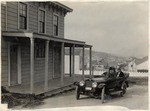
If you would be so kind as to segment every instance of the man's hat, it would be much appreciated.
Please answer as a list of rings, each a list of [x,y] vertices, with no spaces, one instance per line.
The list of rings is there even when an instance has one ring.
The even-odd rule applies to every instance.
[[[115,70],[115,68],[114,67],[110,67],[109,70]]]

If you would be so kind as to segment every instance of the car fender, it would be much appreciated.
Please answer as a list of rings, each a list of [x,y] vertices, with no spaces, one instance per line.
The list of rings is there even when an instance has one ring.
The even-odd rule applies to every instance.
[[[79,82],[77,81],[72,84],[78,86],[79,84]]]

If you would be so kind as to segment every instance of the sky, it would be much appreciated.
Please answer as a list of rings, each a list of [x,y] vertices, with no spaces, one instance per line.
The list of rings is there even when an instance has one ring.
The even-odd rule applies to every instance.
[[[73,9],[73,12],[67,14],[65,18],[65,38],[84,41],[88,44],[94,45],[93,46],[93,50],[97,51],[110,53],[113,54],[120,56],[132,56],[140,58],[148,55],[148,3],[146,2],[109,2],[100,1],[98,2],[60,2],[68,6]]]

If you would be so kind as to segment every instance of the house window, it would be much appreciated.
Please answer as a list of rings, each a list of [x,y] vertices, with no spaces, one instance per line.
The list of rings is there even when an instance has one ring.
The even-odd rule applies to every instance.
[[[54,15],[53,20],[54,33],[54,36],[58,36],[58,16],[56,15]]]
[[[27,5],[23,3],[19,3],[19,28],[22,29],[27,29]]]
[[[45,58],[45,44],[36,43],[35,46],[35,57],[38,58]]]
[[[44,33],[45,31],[45,11],[41,10],[39,10],[39,33]]]

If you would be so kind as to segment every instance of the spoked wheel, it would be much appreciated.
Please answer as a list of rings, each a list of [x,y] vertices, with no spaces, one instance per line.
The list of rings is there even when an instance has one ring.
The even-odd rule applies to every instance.
[[[76,88],[76,99],[79,100],[80,96],[80,91],[77,85]]]
[[[127,88],[127,84],[125,82],[122,86],[122,90],[120,94],[121,98],[122,97],[125,95]]]
[[[102,90],[101,95],[101,99],[102,103],[104,103],[105,95],[105,87],[103,87]]]

